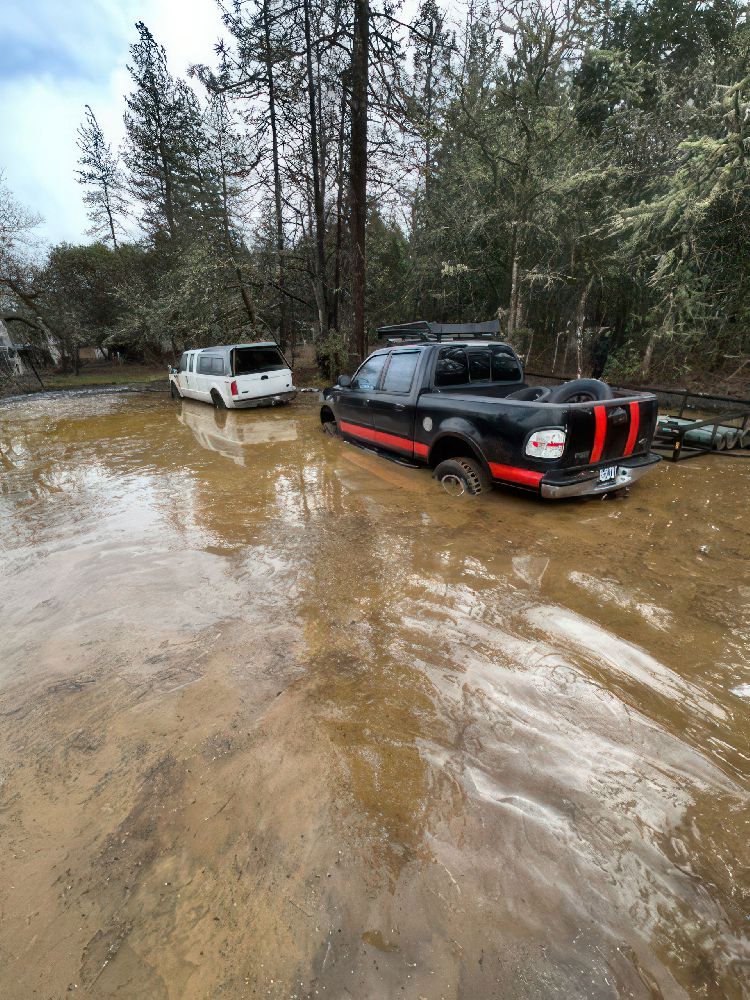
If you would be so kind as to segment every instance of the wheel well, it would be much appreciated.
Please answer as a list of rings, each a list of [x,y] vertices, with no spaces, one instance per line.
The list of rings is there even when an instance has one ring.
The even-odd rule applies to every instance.
[[[328,407],[323,407],[320,413],[320,417],[321,423],[335,422],[335,417],[332,410]]]
[[[211,398],[214,399],[217,397],[223,400],[223,398],[219,390],[214,387],[210,391]]]
[[[484,458],[475,446],[465,439],[451,435],[445,435],[432,448],[429,455],[429,467],[434,468],[444,460],[461,457],[472,458],[479,462],[483,469],[487,468]]]

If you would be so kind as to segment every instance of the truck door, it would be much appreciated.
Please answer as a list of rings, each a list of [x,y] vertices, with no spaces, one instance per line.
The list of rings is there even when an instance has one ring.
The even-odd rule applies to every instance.
[[[401,454],[412,457],[414,449],[414,430],[415,408],[411,394],[421,352],[417,350],[405,350],[393,350],[379,388],[371,394],[370,404],[373,426],[376,432],[376,442],[379,446],[391,449]]]
[[[187,383],[187,370],[189,354],[185,352],[181,355],[178,367],[178,373],[176,377],[176,381],[182,395],[186,395],[188,386]]]
[[[370,401],[379,383],[389,353],[374,354],[362,364],[355,374],[349,387],[339,390],[337,394],[336,414],[340,430],[343,434],[364,442],[373,443],[373,424],[370,406]]]
[[[194,375],[196,358],[197,356],[196,352],[189,352],[187,358],[187,367],[184,374],[185,378],[185,386],[184,395],[195,399],[195,379]]]

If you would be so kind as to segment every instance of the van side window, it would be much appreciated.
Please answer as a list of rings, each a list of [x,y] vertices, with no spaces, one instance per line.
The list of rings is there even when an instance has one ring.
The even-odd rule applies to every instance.
[[[178,371],[183,372],[187,370],[188,357],[188,353],[186,352],[181,355],[181,357],[178,366]]]
[[[215,357],[211,359],[211,368],[212,374],[224,374],[224,359],[222,358]]]
[[[467,384],[469,380],[469,370],[466,352],[463,348],[447,347],[439,351],[435,374],[435,386],[442,387]]]
[[[215,373],[214,363],[217,362],[221,363],[221,359],[201,354],[198,359],[198,373],[205,374],[211,374]]]
[[[406,393],[410,391],[420,353],[416,351],[410,352],[393,352],[385,377],[382,389],[387,392]]]

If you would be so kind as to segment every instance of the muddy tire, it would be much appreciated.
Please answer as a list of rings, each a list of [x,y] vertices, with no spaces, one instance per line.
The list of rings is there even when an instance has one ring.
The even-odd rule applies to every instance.
[[[219,392],[213,389],[211,396],[212,401],[215,408],[221,410],[227,409],[226,404],[223,398]]]
[[[322,428],[324,433],[331,437],[339,437],[339,432],[338,425],[334,417],[322,422]]]
[[[174,382],[170,382],[170,388],[171,398],[175,400],[178,399],[183,399],[179,391]]]
[[[438,465],[433,474],[449,496],[458,497],[466,495],[475,496],[487,491],[490,485],[489,480],[484,470],[476,460],[469,458],[459,457],[445,460]]]

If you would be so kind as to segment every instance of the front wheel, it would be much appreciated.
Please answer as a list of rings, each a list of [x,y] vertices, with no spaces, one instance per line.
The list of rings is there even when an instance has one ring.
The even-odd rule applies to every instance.
[[[433,474],[448,495],[455,497],[466,495],[478,495],[488,490],[490,483],[485,471],[478,462],[471,458],[459,457],[443,461],[436,468]]]
[[[177,399],[181,399],[182,397],[179,391],[174,382],[170,382],[170,386],[171,398],[176,400]]]

